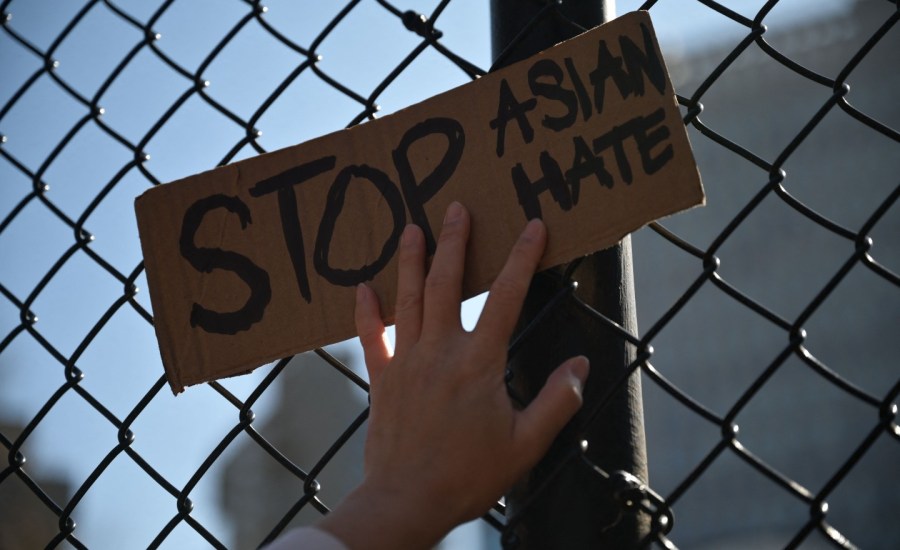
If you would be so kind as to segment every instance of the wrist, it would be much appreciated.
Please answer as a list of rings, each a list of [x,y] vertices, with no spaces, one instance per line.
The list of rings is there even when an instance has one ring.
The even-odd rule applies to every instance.
[[[453,526],[447,522],[426,495],[418,495],[415,490],[400,491],[378,487],[365,481],[352,492],[330,513],[318,522],[318,527],[339,539],[351,550],[371,549],[420,548],[431,548],[445,536]]]

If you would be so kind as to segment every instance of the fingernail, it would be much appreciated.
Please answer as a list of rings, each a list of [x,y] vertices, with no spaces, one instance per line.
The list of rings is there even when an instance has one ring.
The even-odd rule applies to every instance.
[[[529,238],[537,238],[543,230],[544,224],[540,218],[535,218],[530,220],[523,231],[523,235]]]
[[[358,283],[357,288],[356,298],[357,302],[363,302],[366,298],[368,294],[367,289],[367,285],[364,283]]]
[[[418,227],[414,224],[408,224],[404,229],[401,235],[401,244],[405,246],[406,245],[412,245],[416,243],[418,238]]]
[[[570,368],[571,374],[577,378],[583,387],[589,375],[590,369],[590,364],[588,358],[584,356],[577,356],[572,362]]]
[[[455,221],[461,217],[463,209],[462,205],[457,201],[453,201],[448,207],[444,219],[444,223],[449,223]]]

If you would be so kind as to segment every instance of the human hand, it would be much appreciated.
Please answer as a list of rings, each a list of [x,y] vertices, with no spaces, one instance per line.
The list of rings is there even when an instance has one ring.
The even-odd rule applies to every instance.
[[[546,228],[540,220],[532,220],[523,231],[493,285],[474,331],[466,332],[459,321],[465,253],[469,232],[469,214],[458,202],[448,208],[431,267],[426,277],[424,237],[418,226],[407,226],[401,238],[396,309],[396,351],[391,353],[375,292],[362,284],[357,291],[356,322],[370,378],[370,417],[365,452],[365,478],[361,486],[319,524],[353,548],[412,548],[432,546],[457,524],[481,516],[544,455],[552,440],[581,405],[581,389],[589,371],[586,357],[571,358],[556,369],[534,401],[523,410],[516,410],[509,399],[504,379],[508,344],[531,279],[546,245]]]

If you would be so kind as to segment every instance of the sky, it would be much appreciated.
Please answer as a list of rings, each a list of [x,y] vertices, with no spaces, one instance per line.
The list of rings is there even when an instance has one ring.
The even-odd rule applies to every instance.
[[[149,133],[157,120],[193,85],[145,47],[106,89],[105,79],[143,36],[103,4],[95,4],[55,52],[58,76],[87,99],[99,94],[103,123],[130,142],[143,143],[146,170],[163,183],[215,167],[244,136],[244,130],[193,94],[158,132]],[[0,233],[0,283],[21,301],[33,297],[31,308],[40,318],[34,328],[66,357],[73,355],[90,330],[122,294],[122,284],[79,250],[38,293],[35,286],[74,242],[72,229],[34,200]],[[133,153],[89,120],[49,164],[45,162],[66,134],[83,119],[88,111],[45,74],[10,109],[0,112],[2,150],[50,185],[46,197],[73,221],[83,216],[94,198],[133,158]],[[133,425],[134,449],[179,488],[237,421],[236,410],[208,386],[196,386],[177,398],[163,387]],[[118,457],[75,509],[78,539],[93,548],[144,548],[175,513],[174,501],[127,458]],[[142,317],[126,304],[115,313],[76,361],[86,377],[81,385],[121,420],[163,373],[153,331]],[[348,87],[367,95],[419,41],[373,0],[365,0],[321,43],[319,68]],[[251,20],[203,71],[207,95],[244,120],[253,116],[257,108],[303,59]],[[64,478],[77,488],[116,443],[116,429],[73,392],[67,393],[38,426],[22,448],[35,475]],[[340,94],[307,70],[256,121],[261,146],[270,151],[343,128],[361,112],[360,104]],[[159,49],[181,66],[195,72],[208,52],[250,10],[243,1],[179,0],[154,24]],[[29,334],[19,334],[0,355],[0,421],[26,424],[63,383],[62,368]],[[131,203],[150,183],[138,169],[130,169],[84,220],[84,227],[96,237],[89,247],[126,276],[141,260]],[[746,30],[697,2],[662,0],[651,9],[664,55],[684,55],[713,41],[738,42]],[[377,98],[382,116],[468,81],[467,75],[429,48]],[[437,22],[445,46],[483,69],[491,62],[487,2],[453,0]],[[44,52],[84,3],[16,0],[3,5],[12,17],[7,26]],[[337,12],[339,3],[272,0],[263,18],[290,39],[306,46]],[[0,109],[41,65],[41,60],[0,30]],[[193,491],[194,516],[227,545],[231,530],[216,505],[219,484],[214,469]],[[768,25],[789,25],[803,18],[825,16],[853,4],[848,0],[784,0],[769,14]],[[32,188],[32,183],[7,157],[0,157],[0,219],[4,219]],[[222,382],[237,397],[245,399],[270,369]],[[182,524],[163,545],[174,548],[204,548],[206,543]],[[139,21],[147,21],[160,2],[130,0],[113,3]],[[0,297],[0,339],[19,325],[19,309]],[[721,3],[751,18],[763,1],[735,0]],[[274,397],[264,397],[254,409],[262,419],[273,411]],[[478,315],[480,298],[468,303],[463,316],[470,327]],[[406,4],[428,14],[438,2],[431,0]],[[638,8],[642,2],[618,0],[618,14]],[[144,276],[136,300],[150,312]],[[459,547],[472,547],[470,535],[460,534],[452,538]],[[257,151],[246,145],[231,160],[255,156]]]

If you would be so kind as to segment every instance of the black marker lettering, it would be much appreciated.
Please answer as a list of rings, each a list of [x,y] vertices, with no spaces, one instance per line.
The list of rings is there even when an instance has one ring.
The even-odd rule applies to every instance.
[[[434,254],[436,243],[424,209],[424,204],[434,196],[451,177],[461,158],[465,143],[465,136],[462,126],[458,121],[448,118],[431,118],[420,123],[408,130],[403,136],[398,146],[392,153],[393,159],[412,222],[421,227],[425,235],[427,254]],[[418,140],[433,134],[443,134],[447,139],[447,147],[443,156],[436,167],[417,184],[409,159],[409,148]]]
[[[605,150],[611,147],[613,149],[616,162],[621,180],[628,184],[632,183],[633,179],[633,175],[631,167],[624,148],[624,140],[633,134],[635,126],[640,124],[641,117],[637,117],[628,121],[624,125],[615,126],[608,132],[594,139],[593,144],[594,153],[598,155]]]
[[[627,37],[623,36],[619,40],[624,62],[632,82],[632,88],[637,96],[644,96],[644,81],[643,74],[645,74],[659,94],[664,94],[666,82],[662,64],[654,46],[649,30],[645,25],[641,24],[644,46],[644,51]]]
[[[635,133],[635,138],[641,158],[643,170],[646,174],[651,175],[657,172],[669,162],[674,156],[673,148],[671,143],[667,144],[657,156],[652,157],[652,149],[670,137],[670,132],[667,126],[661,124],[665,118],[665,112],[662,107],[651,114],[642,118],[642,122]]]
[[[577,71],[571,58],[567,57],[563,60],[569,76],[573,83],[578,100],[581,107],[583,120],[586,121],[590,119],[593,113],[591,101],[585,86],[582,81]]]
[[[602,114],[605,98],[606,80],[612,78],[623,99],[628,97],[633,92],[631,79],[622,67],[623,63],[622,58],[611,55],[605,41],[600,40],[598,46],[598,59],[596,69],[590,73],[590,80],[594,87],[594,101],[597,112]]]
[[[527,219],[539,218],[543,215],[538,197],[542,193],[549,190],[553,198],[565,212],[573,207],[572,195],[559,165],[546,150],[540,153],[540,164],[542,176],[533,182],[528,177],[521,163],[516,164],[512,169],[512,178],[519,202],[523,209]]]
[[[333,284],[343,286],[353,286],[371,279],[382,270],[394,254],[398,246],[401,233],[405,224],[405,210],[401,193],[385,173],[375,168],[365,165],[352,165],[346,167],[339,172],[329,191],[317,235],[314,253],[314,265],[317,272],[324,278]],[[343,207],[347,190],[354,177],[362,178],[371,182],[381,194],[391,211],[393,219],[392,233],[385,242],[380,254],[376,260],[357,269],[332,268],[329,263],[329,250],[335,227]]]
[[[218,312],[207,309],[195,302],[192,307],[189,321],[192,327],[199,327],[210,333],[233,335],[240,331],[248,330],[251,326],[262,319],[266,308],[271,299],[271,288],[268,274],[246,257],[235,252],[214,248],[197,247],[193,241],[206,213],[219,208],[224,208],[237,215],[243,229],[252,221],[250,211],[246,204],[237,197],[218,194],[198,200],[185,211],[179,243],[181,255],[197,270],[203,273],[209,273],[218,268],[235,273],[250,289],[250,296],[239,310],[231,312]]]
[[[632,168],[625,151],[624,143],[630,136],[634,138],[641,161],[641,166],[646,174],[650,175],[658,171],[675,156],[670,142],[654,157],[651,150],[669,138],[670,134],[668,127],[662,124],[666,114],[662,107],[647,116],[638,116],[619,126],[615,126],[608,132],[593,140],[593,152],[598,155],[607,149],[612,148],[621,180],[628,184],[632,183],[633,179]]]
[[[311,294],[306,267],[306,257],[294,185],[301,183],[334,168],[336,161],[335,155],[318,159],[292,168],[257,183],[249,192],[252,197],[259,197],[272,192],[277,192],[278,204],[284,239],[294,270],[300,293],[307,303],[311,302]]]
[[[571,127],[577,117],[578,105],[575,92],[561,86],[564,75],[562,70],[557,63],[549,59],[543,59],[536,62],[529,68],[528,75],[529,86],[532,94],[550,99],[562,103],[566,109],[565,114],[555,117],[546,114],[542,121],[542,125],[557,132]],[[541,77],[549,77],[553,82],[540,81]]]
[[[534,131],[527,118],[527,112],[534,109],[538,103],[534,97],[521,103],[514,96],[506,80],[502,78],[500,88],[497,117],[490,121],[490,128],[497,130],[497,142],[496,153],[498,157],[503,157],[505,146],[505,132],[507,123],[513,119],[517,122],[525,143],[531,143],[534,136]]]
[[[582,137],[576,136],[573,140],[575,152],[572,165],[565,175],[567,182],[572,190],[572,194],[573,204],[577,205],[578,201],[580,181],[585,178],[594,175],[599,183],[606,188],[613,188],[613,180],[612,176],[605,168],[604,161],[602,157],[595,156],[588,145]]]

